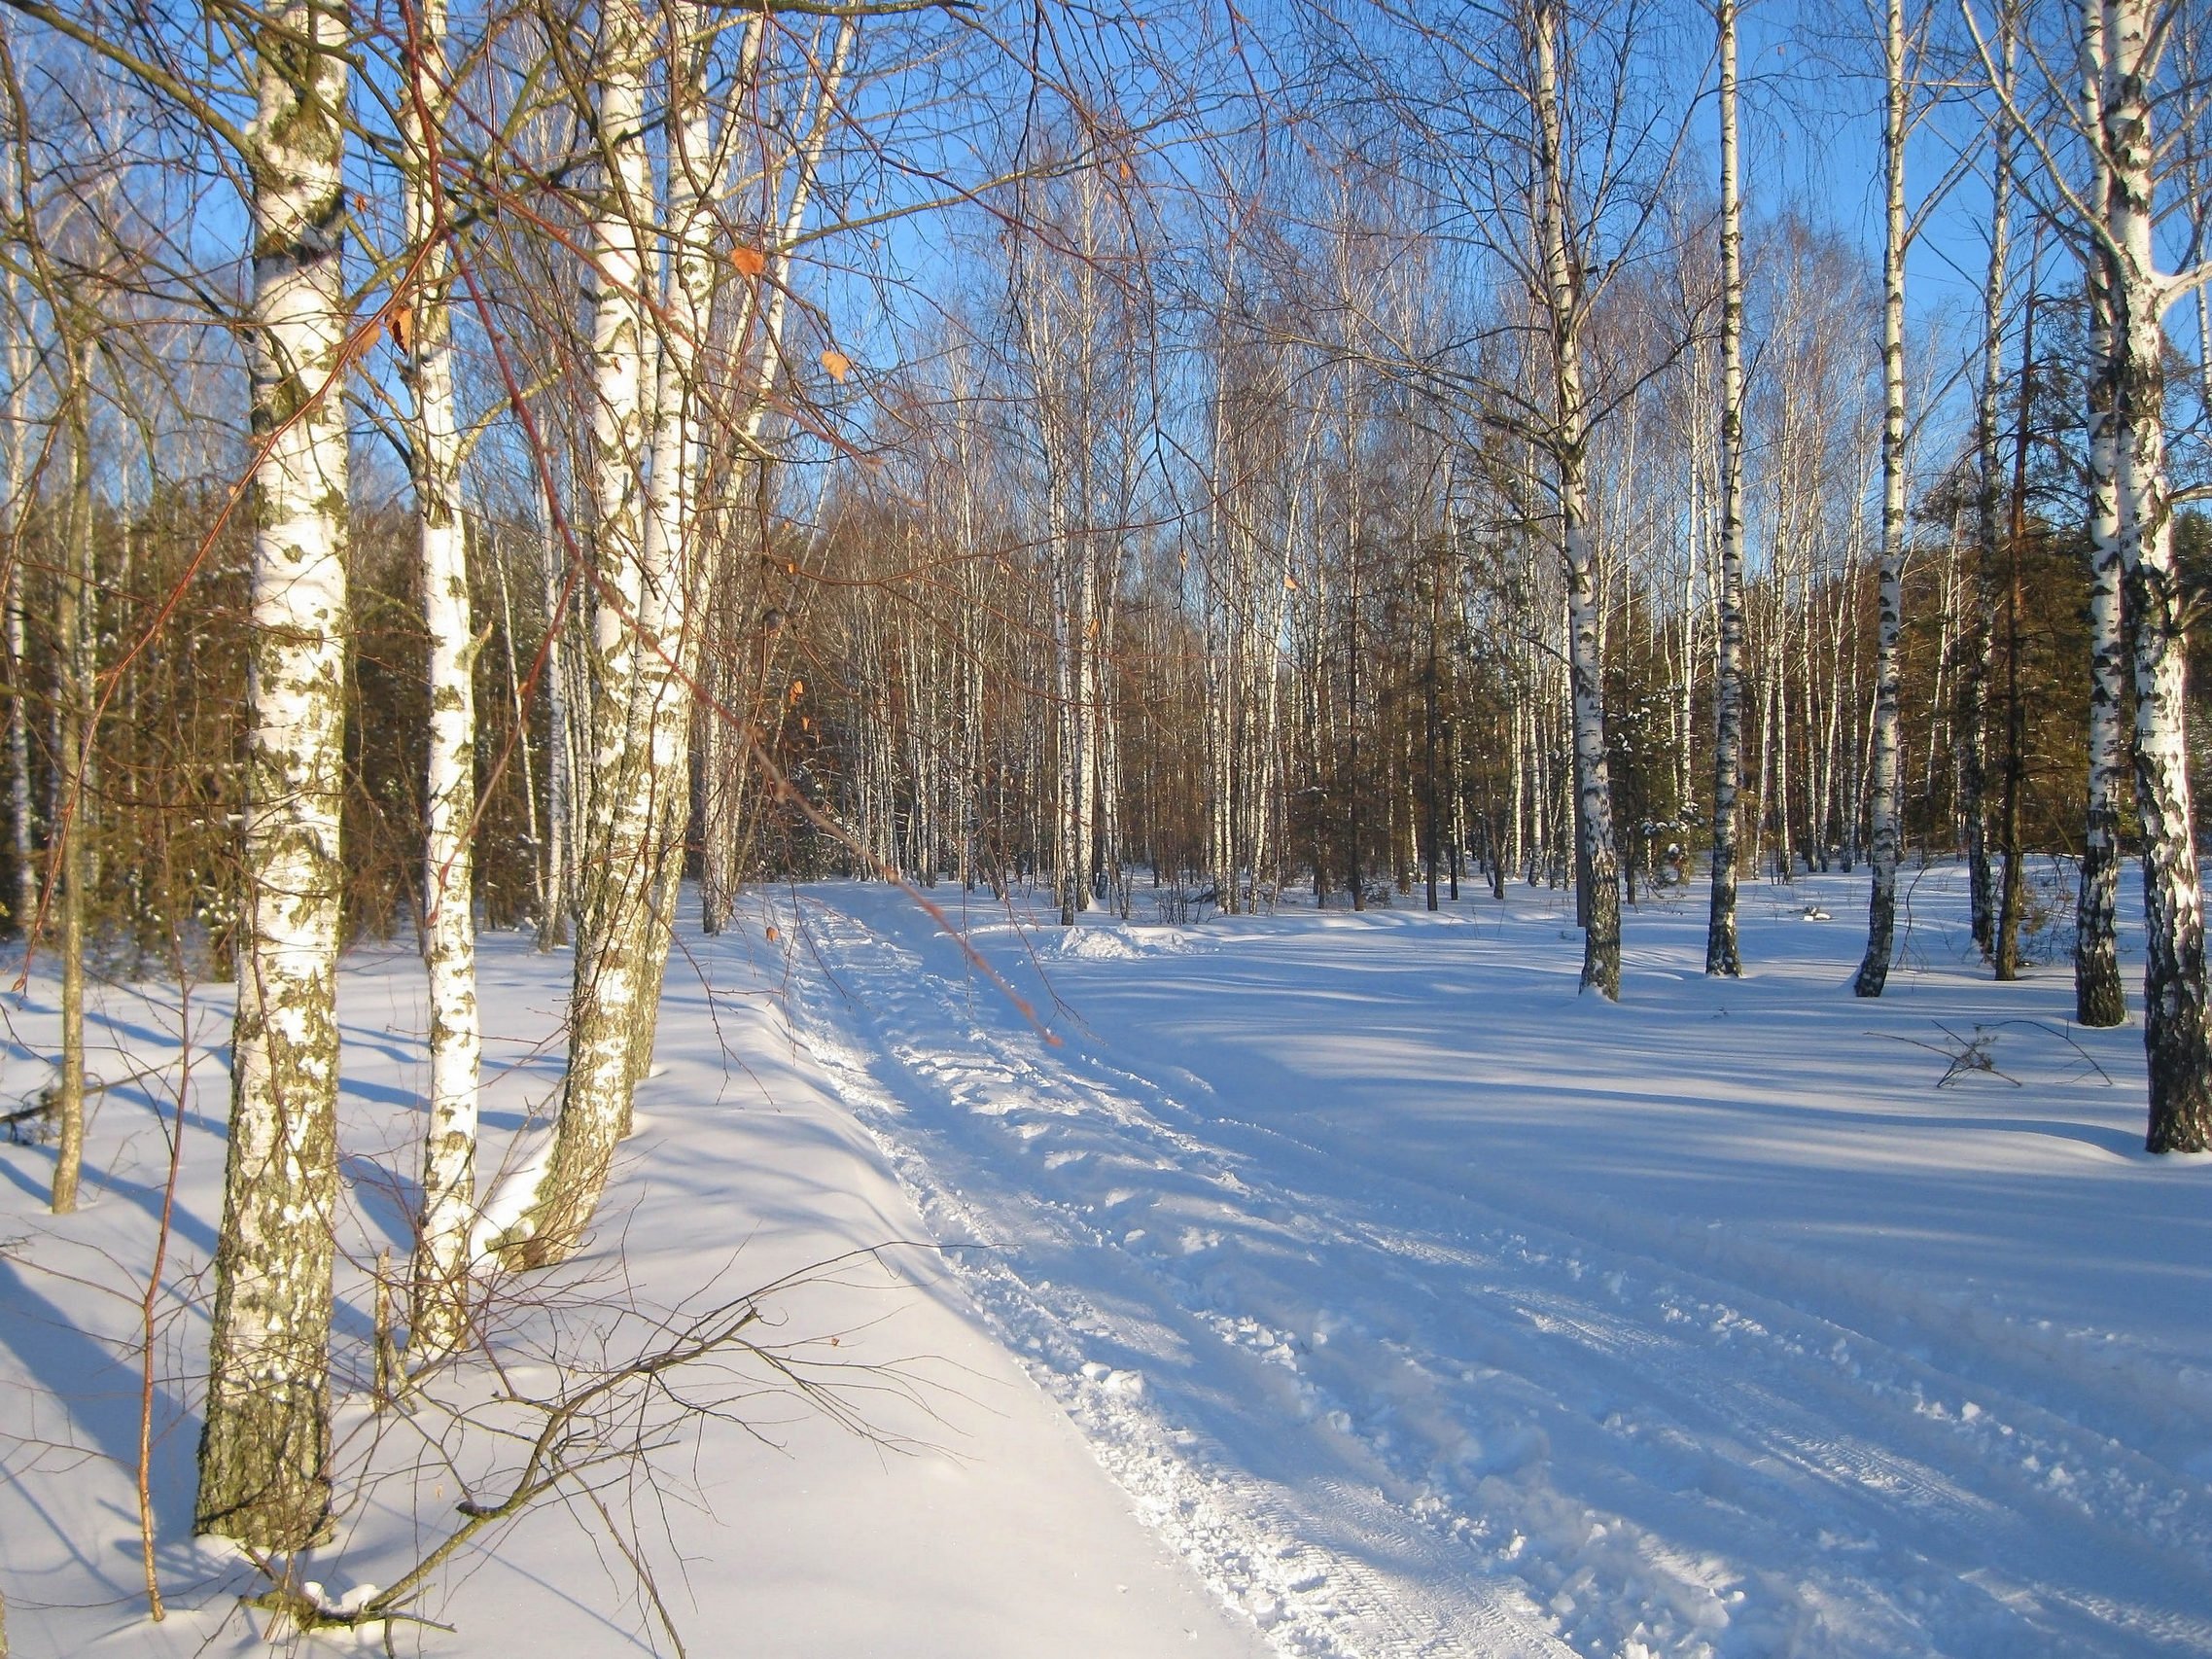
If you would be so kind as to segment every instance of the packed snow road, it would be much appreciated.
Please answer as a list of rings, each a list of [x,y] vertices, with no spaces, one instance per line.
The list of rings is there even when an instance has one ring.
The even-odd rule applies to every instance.
[[[1577,950],[1550,895],[1471,898],[1442,914],[1301,912],[1176,929],[1090,920],[1070,934],[972,900],[957,921],[1036,1012],[1031,1020],[909,899],[883,887],[823,886],[782,895],[763,918],[789,930],[792,1026],[906,1183],[986,1322],[1075,1421],[1144,1517],[1286,1654],[2155,1654],[2212,1651],[2212,1349],[2202,1318],[2212,1278],[2206,1162],[2141,1155],[2140,1031],[2071,1031],[2063,970],[1994,987],[1963,961],[1940,871],[1916,887],[1906,967],[1878,1006],[1846,994],[1859,931],[1804,917],[1808,899],[1846,916],[1862,901],[1857,880],[1747,893],[1745,982],[1703,980],[1701,901],[1633,912],[1625,1005],[1575,996]]]

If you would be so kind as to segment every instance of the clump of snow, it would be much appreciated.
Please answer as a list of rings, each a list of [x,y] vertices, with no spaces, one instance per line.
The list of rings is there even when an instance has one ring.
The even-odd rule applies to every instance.
[[[1184,930],[1166,927],[1134,928],[1121,923],[1088,923],[1062,930],[1055,949],[1059,956],[1093,962],[1134,961],[1158,956],[1177,956],[1191,953],[1195,943]]]
[[[549,1132],[540,1134],[524,1155],[511,1161],[498,1176],[480,1201],[477,1215],[471,1226],[469,1247],[472,1260],[480,1265],[489,1260],[494,1245],[527,1211],[537,1192],[539,1182],[555,1145]]]

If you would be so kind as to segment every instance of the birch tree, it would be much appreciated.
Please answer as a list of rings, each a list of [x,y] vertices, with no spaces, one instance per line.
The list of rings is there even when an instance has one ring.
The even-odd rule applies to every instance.
[[[2084,240],[2084,257],[2091,359],[2087,374],[2087,527],[2090,564],[2089,610],[2090,629],[2089,749],[2084,848],[2077,892],[2075,962],[2076,1019],[2085,1026],[2109,1027],[2124,1022],[2125,1006],[2117,950],[2117,891],[2121,856],[2119,803],[2124,781],[2122,702],[2127,657],[2122,625],[2122,557],[2119,527],[2114,262],[2103,240],[2092,233]],[[2109,211],[2110,164],[2103,144],[2090,145],[2089,205]],[[2084,7],[2084,58],[2089,66],[2103,63],[2104,8],[2098,3]],[[2093,133],[2102,131],[2102,77],[2091,73],[2084,86],[2086,124]]]
[[[64,557],[54,584],[53,621],[56,652],[55,741],[60,805],[55,824],[57,880],[51,898],[58,914],[60,1056],[53,1100],[58,1141],[50,1205],[56,1216],[75,1211],[84,1151],[86,1088],[85,1007],[87,767],[93,702],[90,603],[95,505],[91,433],[92,347],[82,332],[88,320],[80,318],[63,344],[68,364],[65,391],[69,436],[70,477]]]
[[[1884,214],[1881,353],[1883,394],[1881,532],[1869,812],[1871,820],[1869,938],[1853,988],[1859,998],[1879,997],[1885,987],[1894,945],[1897,871],[1899,853],[1899,645],[1902,626],[1907,501],[1904,337],[1905,258],[1907,249],[1906,166],[1909,99],[1905,0],[1886,0],[1883,41],[1884,86],[1883,124]]]
[[[405,252],[414,260],[412,290],[397,297],[415,396],[410,440],[428,651],[429,724],[424,800],[423,947],[429,981],[430,1091],[409,1342],[432,1357],[459,1346],[468,1325],[469,1235],[474,1218],[480,1031],[475,992],[474,888],[475,788],[474,640],[465,533],[459,499],[461,444],[456,416],[450,292],[453,265],[440,174],[445,115],[450,98],[445,0],[416,0],[406,49],[408,87],[400,103]]]
[[[2208,1047],[2202,894],[2195,850],[2187,734],[2187,602],[2174,555],[2171,489],[2167,476],[2163,316],[2212,276],[2212,262],[2169,274],[2158,261],[2159,190],[2172,159],[2154,139],[2154,114],[2163,105],[2185,127],[2196,112],[2173,109],[2160,76],[2184,9],[2179,0],[2084,0],[2078,13],[2079,81],[2054,85],[2053,106],[2093,159],[2090,183],[2083,187],[2011,84],[1970,6],[1974,47],[2002,113],[2036,156],[2044,179],[2082,235],[2094,242],[2110,291],[2109,358],[2091,371],[2109,385],[2114,463],[2114,523],[2129,631],[2134,690],[2134,790],[2140,829],[2145,912],[2145,1034],[2149,1101],[2146,1148],[2157,1153],[2212,1148],[2212,1047]]]
[[[1720,250],[1722,270],[1721,324],[1720,520],[1715,675],[1715,777],[1712,823],[1711,877],[1705,972],[1733,977],[1740,973],[1737,927],[1738,796],[1741,782],[1743,604],[1743,288],[1738,140],[1737,0],[1718,0],[1715,11],[1718,31],[1721,188]]]
[[[1996,952],[1996,881],[1991,861],[1987,782],[1987,707],[1997,606],[1996,576],[2000,554],[2002,481],[1999,422],[2004,374],[2003,350],[2010,233],[2013,135],[2007,123],[1993,134],[1988,256],[1984,290],[1982,378],[1976,408],[1976,555],[1971,606],[1961,631],[1958,674],[1960,810],[1965,822],[1971,930],[1975,941],[1986,957]],[[2004,71],[2010,73],[2012,28],[2007,15]]]
[[[2140,827],[2146,921],[2145,1026],[2150,1104],[2146,1146],[2153,1152],[2212,1149],[2212,1050],[2207,1046],[2203,904],[2195,849],[2187,727],[2185,598],[2172,546],[2172,507],[2165,465],[2164,312],[2212,273],[2204,265],[2179,277],[2160,271],[2155,247],[2159,159],[2152,132],[2159,59],[2180,8],[2169,0],[2087,0],[2102,7],[2102,39],[2085,33],[2095,100],[2085,99],[2082,118],[2104,154],[2107,189],[2101,240],[2112,257],[2115,319],[2111,336],[2119,543],[2133,643],[2135,708],[2135,794]]]
[[[742,267],[755,273],[736,292],[731,331],[737,356],[729,407],[720,410],[734,442],[733,475],[753,481],[763,504],[772,463],[762,438],[787,371],[786,346],[797,251],[804,237],[819,170],[839,112],[858,36],[858,18],[839,18],[827,59],[807,58],[822,65],[810,111],[790,155],[764,161],[757,180],[763,202],[756,232],[764,248],[743,242]],[[702,909],[707,931],[718,932],[726,921],[735,893],[741,795],[737,780],[753,759],[723,711],[742,666],[727,651],[707,668],[717,705],[703,710]],[[761,30],[750,28],[739,55],[740,81],[753,112],[752,130],[768,124],[758,115],[764,45]],[[721,538],[703,546],[695,588],[700,595],[719,598],[728,590],[729,567]],[[736,155],[745,133],[732,115],[718,144],[718,154]],[[747,542],[765,542],[765,506],[752,519]],[[760,646],[764,675],[776,627],[766,627]],[[771,605],[763,615],[783,615]]]
[[[17,693],[9,698],[9,809],[11,841],[16,866],[12,920],[18,931],[27,934],[39,909],[39,878],[35,857],[27,688],[29,669],[22,530],[29,514],[28,441],[34,350],[23,282],[12,261],[0,278],[7,303],[6,367],[8,382],[6,431],[0,444],[6,471],[0,482],[6,493],[0,508],[7,515],[7,561],[0,595],[8,671]],[[27,130],[9,134],[7,211],[26,234],[31,213]],[[10,87],[16,86],[11,18],[0,19],[0,50],[7,53]]]
[[[589,243],[592,312],[593,600],[590,622],[588,806],[576,863],[579,883],[568,1066],[552,1138],[522,1212],[493,1244],[513,1266],[544,1266],[563,1260],[579,1246],[629,1116],[631,1034],[655,987],[649,984],[648,906],[656,899],[659,863],[651,843],[661,815],[655,791],[671,785],[651,771],[652,722],[641,633],[648,607],[642,466],[647,426],[647,289],[653,184],[644,134],[653,37],[638,0],[612,0],[602,9],[597,43],[596,127],[602,175],[590,206]]]
[[[1548,327],[1555,407],[1547,444],[1554,465],[1561,541],[1567,576],[1568,653],[1580,878],[1587,901],[1581,984],[1618,1001],[1620,973],[1620,891],[1605,734],[1596,559],[1587,473],[1591,421],[1583,372],[1582,336],[1590,300],[1582,270],[1584,253],[1576,237],[1560,79],[1559,10],[1553,0],[1537,0],[1531,18],[1536,152],[1533,215],[1542,272],[1542,304]]]
[[[229,1132],[194,1527],[266,1550],[301,1549],[325,1534],[330,1512],[328,1357],[337,1165],[335,1130],[338,1050],[334,981],[340,919],[339,831],[346,605],[347,448],[340,382],[346,316],[341,264],[348,17],[344,6],[285,0],[263,14],[254,68],[258,109],[243,145],[250,174],[253,289],[247,329],[254,436],[258,443],[243,873]]]
[[[652,317],[651,390],[641,563],[643,608],[636,618],[638,693],[645,728],[645,774],[655,820],[646,844],[652,865],[641,914],[643,961],[628,1061],[630,1090],[650,1067],[689,810],[688,745],[700,632],[694,528],[697,480],[694,418],[697,368],[711,292],[704,229],[717,171],[705,84],[705,54],[710,36],[704,8],[678,0],[663,10],[669,143],[666,159],[665,256]],[[629,1133],[632,1110],[626,1097],[621,1108],[621,1134]],[[756,18],[746,25],[749,50],[762,24]]]
[[[651,349],[655,200],[651,160],[645,142],[654,32],[636,0],[615,0],[601,15],[595,120],[603,176],[591,209],[594,508],[588,805],[578,852],[577,939],[568,1069],[551,1141],[518,1216],[491,1245],[510,1265],[550,1266],[576,1251],[603,1193],[616,1145],[629,1130],[633,1091],[650,1059],[666,951],[675,868],[669,861],[687,813],[687,700],[696,658],[688,536],[696,348],[706,309],[707,278],[698,251],[709,140],[694,53],[707,31],[699,9],[680,6],[669,14],[680,148],[676,172],[672,285],[657,342],[676,353],[674,371],[648,396],[666,360]],[[782,307],[771,304],[757,391],[738,429],[755,444],[781,361]],[[828,121],[857,25],[842,18],[817,118]],[[794,240],[807,196],[800,185],[787,229]]]
[[[1472,422],[1510,437],[1538,467],[1516,484],[1523,526],[1548,522],[1560,575],[1567,773],[1561,828],[1570,827],[1584,945],[1581,985],[1617,999],[1620,973],[1620,876],[1604,695],[1606,596],[1601,586],[1627,568],[1602,564],[1592,486],[1592,447],[1602,425],[1628,407],[1683,341],[1664,342],[1651,357],[1612,350],[1593,325],[1633,265],[1651,255],[1687,123],[1638,70],[1643,18],[1634,9],[1578,8],[1561,0],[1527,0],[1497,19],[1493,30],[1420,28],[1415,40],[1433,62],[1403,95],[1417,139],[1437,153],[1439,193],[1527,307],[1506,324],[1526,347],[1510,365],[1497,353],[1439,364],[1410,352],[1394,371],[1454,405]],[[1380,62],[1369,71],[1387,86],[1406,80],[1406,72]],[[1541,794],[1548,756],[1533,747]]]

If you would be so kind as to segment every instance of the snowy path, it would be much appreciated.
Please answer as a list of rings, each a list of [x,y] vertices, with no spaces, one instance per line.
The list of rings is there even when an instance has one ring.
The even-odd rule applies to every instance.
[[[1593,1012],[1550,981],[1529,996],[1527,949],[1556,938],[1556,923],[1489,932],[1394,916],[1031,935],[1067,1007],[1052,1048],[895,895],[832,887],[803,893],[793,1021],[944,1241],[988,1247],[957,1252],[966,1288],[1166,1537],[1287,1654],[1780,1653],[2212,1653],[2212,1493],[2171,1452],[2212,1442],[2193,1388],[2120,1342],[2086,1359],[2069,1339],[1852,1252],[1775,1243],[1776,1227],[1708,1232],[1697,1196],[1763,1174],[1756,1147],[1729,1166],[1706,1148],[1728,1092],[1698,1030],[1666,1048],[1705,988],[1684,983],[1670,1006]],[[1663,1179],[1627,1182],[1596,1138],[1586,1186],[1535,1166],[1492,1116],[1452,1117],[1449,1075],[1512,1077],[1516,1038],[1491,1042],[1472,1017],[1508,971],[1523,985],[1501,1025],[1543,1040],[1562,1079],[1600,1043],[1659,1042],[1647,1076],[1609,1090],[1668,1114],[1703,1184],[1671,1201]],[[1929,1017],[1903,998],[1847,1013],[1865,1055],[1802,1056],[1806,1073],[1900,1066],[1862,1026]],[[1862,1135],[1858,1163],[1911,1159],[1974,1126],[1901,1118],[1889,1142]],[[1564,1082],[1517,1094],[1523,1112],[1557,1098],[1559,1137],[1591,1133],[1591,1107]],[[2083,1155],[2082,1137],[2002,1121],[2026,1157]],[[1738,1002],[1751,1022],[1792,997],[1786,972]],[[1804,1020],[1769,1058],[1783,1075],[1822,1028]],[[1025,950],[1002,917],[984,946],[1002,968]],[[1911,1179],[1878,1188],[1910,1223]],[[2086,1155],[2139,1171],[2120,1147]],[[1928,1093],[1919,1065],[1898,1102]]]
[[[555,1352],[588,1365],[619,1309],[715,1306],[747,1286],[794,1279],[763,1305],[776,1340],[877,1437],[866,1439],[746,1367],[685,1375],[680,1388],[731,1409],[687,1423],[655,1460],[650,1482],[604,1487],[655,1571],[690,1653],[711,1659],[1033,1659],[1047,1651],[1089,1659],[1255,1659],[1264,1643],[1141,1525],[1072,1429],[914,1251],[816,1273],[815,1266],[922,1230],[873,1144],[790,1045],[757,963],[724,952],[712,996],[694,974],[671,973],[655,1058],[595,1247],[542,1292],[502,1287],[501,1383],[542,1388]],[[204,1052],[228,1031],[222,1004],[202,1007],[159,1372],[154,1485],[167,1621],[145,1619],[135,1503],[138,1270],[148,1259],[166,1158],[142,1096],[112,1090],[93,1119],[86,1207],[66,1219],[43,1213],[51,1152],[0,1141],[0,1584],[18,1659],[262,1659],[344,1652],[331,1641],[264,1643],[234,1597],[253,1586],[225,1547],[190,1537],[208,1250],[221,1204],[223,1069]],[[360,950],[344,978],[349,1264],[340,1268],[341,1528],[305,1570],[334,1595],[392,1581],[446,1525],[455,1495],[442,1458],[419,1465],[416,1433],[444,1434],[437,1409],[376,1419],[360,1396],[371,1299],[357,1264],[406,1248],[409,1205],[388,1197],[417,1157],[425,1018],[420,963],[404,950]],[[643,1659],[674,1651],[591,1506],[548,1503],[465,1553],[421,1610],[456,1632],[402,1628],[396,1651],[428,1659]],[[560,1071],[559,1019],[570,965],[511,934],[482,939],[479,986],[494,1045],[485,1097],[492,1155],[524,1151]],[[154,992],[100,986],[94,996],[95,1065],[113,1077],[126,1057],[159,1076],[164,1006]],[[30,1001],[0,1002],[0,1100],[41,1078],[53,1026],[51,980]],[[454,1400],[494,1381],[478,1369],[436,1390]]]

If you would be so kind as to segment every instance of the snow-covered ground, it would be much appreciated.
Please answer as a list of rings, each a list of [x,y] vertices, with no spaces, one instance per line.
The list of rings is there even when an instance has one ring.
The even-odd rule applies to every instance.
[[[1632,910],[1622,1006],[1574,994],[1580,948],[1561,895],[1515,886],[1502,909],[1479,889],[1434,917],[1410,904],[1161,927],[1088,917],[1071,935],[952,888],[933,893],[1034,1020],[899,892],[839,883],[759,896],[735,935],[685,941],[599,1250],[559,1283],[559,1306],[505,1314],[518,1357],[604,1326],[611,1307],[720,1299],[857,1246],[926,1240],[777,1294],[773,1341],[839,1382],[875,1441],[764,1394],[744,1407],[776,1446],[720,1421],[661,1455],[648,1539],[662,1594],[695,1653],[860,1654],[2146,1654],[2212,1651],[2212,1160],[2145,1156],[2139,1029],[2077,1031],[2063,961],[1999,987],[1969,958],[1955,870],[1908,871],[1910,925],[1888,997],[1853,1000],[1864,875],[1744,889],[1745,981],[1703,979],[1702,888]],[[18,1653],[168,1650],[246,1644],[220,1555],[189,1540],[192,1369],[204,1325],[179,1314],[165,1326],[157,1495],[174,1613],[160,1645],[137,1622],[135,1299],[160,1186],[159,1078],[105,1097],[88,1211],[63,1222],[40,1215],[47,1152],[7,1149],[1,1300],[1,1577]],[[593,1516],[536,1513],[424,1609],[460,1633],[402,1632],[426,1651],[601,1654],[651,1640],[651,1617]],[[388,1196],[422,1078],[419,970],[400,953],[359,958],[345,981],[356,1257],[404,1241],[404,1195]],[[565,963],[499,939],[486,952],[493,1156],[552,1086]],[[400,1430],[353,1402],[348,1451],[386,1474],[326,1553],[329,1593],[385,1581],[434,1516]],[[204,1055],[179,1210],[186,1270],[203,1262],[220,1191],[221,1057]],[[162,1004],[109,998],[114,1045],[154,1061],[165,1043]],[[32,1087],[50,997],[36,985],[0,1093]],[[353,1274],[340,1349],[358,1368],[369,1304]]]

